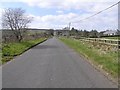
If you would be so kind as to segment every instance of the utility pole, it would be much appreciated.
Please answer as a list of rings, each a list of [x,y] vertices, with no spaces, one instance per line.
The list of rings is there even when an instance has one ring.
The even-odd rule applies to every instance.
[[[70,31],[71,23],[71,22],[69,22],[69,29]]]

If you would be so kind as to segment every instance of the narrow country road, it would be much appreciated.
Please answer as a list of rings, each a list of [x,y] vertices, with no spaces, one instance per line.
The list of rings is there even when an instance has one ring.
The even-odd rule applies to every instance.
[[[4,65],[3,64],[2,73],[2,81],[3,88],[114,88],[116,87],[117,89],[117,86],[107,79],[103,74],[99,72],[90,65],[87,61],[82,59],[79,55],[63,43],[56,38],[54,37],[35,47],[29,50],[20,56],[16,57],[15,60],[12,61]]]

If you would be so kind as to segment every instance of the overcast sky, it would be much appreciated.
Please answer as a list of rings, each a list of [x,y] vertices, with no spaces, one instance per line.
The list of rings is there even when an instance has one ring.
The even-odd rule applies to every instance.
[[[0,12],[5,8],[19,8],[19,7],[26,10],[26,14],[30,16],[34,17],[34,21],[29,25],[31,28],[44,28],[59,29],[68,26],[68,23],[72,21],[78,21],[94,14],[118,2],[120,0],[1,0],[0,3]],[[118,7],[116,4],[116,6],[94,17],[89,19],[82,22],[74,23],[72,23],[71,27],[73,27],[77,29],[88,29],[86,30],[96,29],[100,31],[102,31],[108,29],[117,29],[118,27]]]

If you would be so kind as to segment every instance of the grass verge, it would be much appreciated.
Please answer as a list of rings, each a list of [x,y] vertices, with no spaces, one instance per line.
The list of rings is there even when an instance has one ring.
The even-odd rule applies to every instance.
[[[120,37],[101,37],[107,39],[111,39],[120,40]]]
[[[74,39],[68,38],[60,38],[61,42],[62,41],[70,47],[72,48],[79,53],[86,57],[90,60],[92,60],[93,63],[100,66],[100,67],[106,71],[115,78],[119,77],[118,76],[118,58],[117,60],[118,53],[112,53],[114,52],[106,53],[101,53],[98,49],[89,47],[89,45],[85,43],[83,43],[83,42],[79,40],[79,41]]]
[[[39,39],[33,40],[25,41],[18,43],[17,42],[13,43],[3,44],[2,47],[2,64],[3,64],[13,59],[14,56],[17,56],[21,54],[34,46],[40,43],[41,43],[47,39],[45,38],[41,38]]]

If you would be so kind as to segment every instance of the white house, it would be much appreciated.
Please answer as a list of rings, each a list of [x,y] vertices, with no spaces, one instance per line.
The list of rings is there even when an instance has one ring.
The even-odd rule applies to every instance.
[[[103,34],[108,36],[112,36],[117,35],[117,30],[108,30],[103,33]]]

